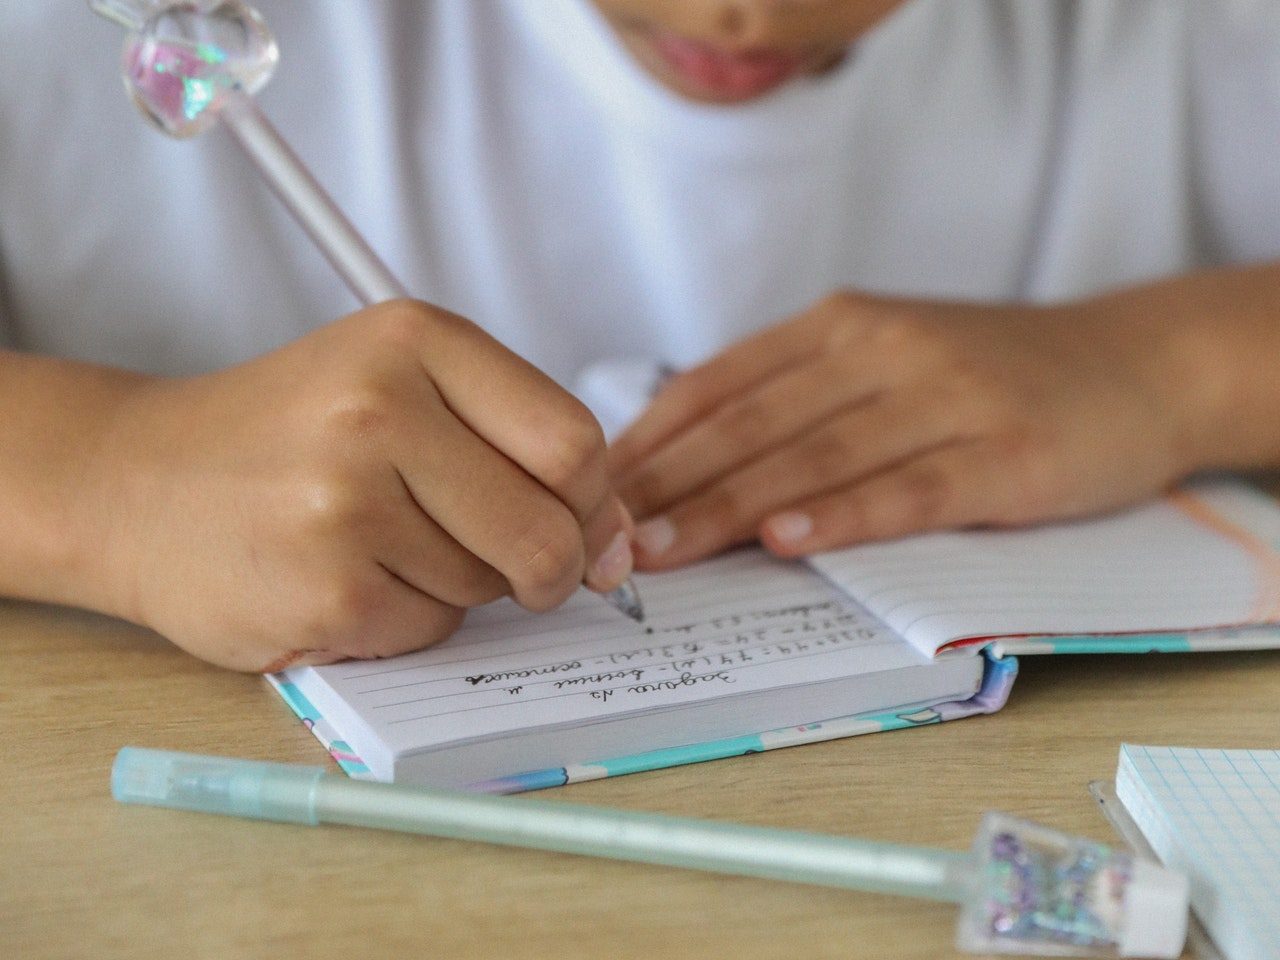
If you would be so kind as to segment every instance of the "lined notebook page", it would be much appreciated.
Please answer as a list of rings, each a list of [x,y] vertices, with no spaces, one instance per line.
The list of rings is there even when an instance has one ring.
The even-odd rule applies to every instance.
[[[1280,620],[1280,508],[1268,496],[1241,484],[1224,482],[1189,488],[1161,501],[1097,519],[1020,530],[937,533],[828,553],[812,558],[813,565],[922,651],[931,655],[949,642],[968,637],[1181,631]]]
[[[1210,750],[1122,745],[1116,781],[1117,795],[1162,862],[1189,875],[1193,908],[1227,960],[1278,960],[1280,956],[1280,750]]]
[[[675,573],[635,576],[649,616],[644,625],[634,624],[593,594],[582,591],[557,612],[533,616],[506,600],[471,612],[465,626],[445,643],[424,651],[384,661],[359,661],[288,671],[312,695],[323,680],[317,708],[354,743],[368,735],[396,752],[469,741],[538,726],[577,725],[627,712],[660,710],[706,700],[909,667],[931,667],[925,658],[805,566],[777,560],[757,550],[746,549]],[[847,712],[897,705],[890,703],[863,708],[853,703]]]

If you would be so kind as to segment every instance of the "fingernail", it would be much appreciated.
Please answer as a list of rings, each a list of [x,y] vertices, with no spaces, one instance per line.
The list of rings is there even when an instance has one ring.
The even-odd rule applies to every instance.
[[[618,586],[631,574],[633,567],[633,556],[629,537],[625,530],[617,533],[606,549],[597,559],[593,565],[590,574],[591,585],[597,589],[610,590]]]
[[[629,510],[621,500],[616,500],[619,516],[623,526],[623,529],[629,540],[634,533],[636,524]]]
[[[634,537],[637,544],[645,554],[651,557],[657,557],[664,553],[674,544],[676,537],[676,529],[669,519],[664,516],[660,516],[642,523],[637,526]]]
[[[767,531],[772,538],[784,543],[795,543],[806,539],[813,533],[813,521],[809,515],[799,512],[788,512],[774,516],[766,521]]]

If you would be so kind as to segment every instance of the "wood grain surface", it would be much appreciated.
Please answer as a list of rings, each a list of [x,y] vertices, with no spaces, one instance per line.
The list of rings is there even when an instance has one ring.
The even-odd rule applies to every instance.
[[[437,958],[906,958],[952,957],[954,910],[948,905],[349,828],[304,828],[118,805],[110,799],[108,776],[114,753],[125,744],[293,762],[320,763],[324,753],[262,679],[205,666],[145,630],[77,611],[0,601],[0,747],[7,771],[0,786],[0,956],[16,958]],[[967,847],[982,811],[999,808],[1099,840],[1115,839],[1085,788],[1089,780],[1113,776],[1119,742],[1260,748],[1280,748],[1280,651],[1263,653],[1025,658],[1009,705],[996,715],[571,786],[542,793],[540,797],[954,848]]]

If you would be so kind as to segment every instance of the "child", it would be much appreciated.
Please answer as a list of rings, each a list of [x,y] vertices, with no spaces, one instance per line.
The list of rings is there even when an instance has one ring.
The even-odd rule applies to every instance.
[[[73,6],[6,4],[0,20],[0,333],[16,351],[0,355],[0,503],[9,519],[0,552],[0,594],[88,606],[147,624],[208,661],[248,671],[399,653],[447,636],[469,607],[509,592],[531,610],[555,606],[583,579],[597,591],[612,588],[635,564],[667,569],[755,537],[785,555],[938,527],[1025,523],[1109,509],[1152,494],[1193,471],[1280,463],[1280,323],[1280,163],[1280,12],[1267,3],[818,0],[453,0],[307,4],[261,2],[285,58],[262,103],[422,302],[389,304],[325,323],[350,308],[337,282],[223,138],[166,142],[132,117],[115,84],[113,29]],[[615,356],[686,367],[608,455],[594,420],[565,389],[590,364]]]

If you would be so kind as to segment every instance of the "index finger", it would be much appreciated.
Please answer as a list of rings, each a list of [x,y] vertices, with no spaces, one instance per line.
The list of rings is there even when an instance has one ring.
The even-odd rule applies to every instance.
[[[537,368],[509,350],[477,326],[461,317],[431,308],[432,321],[413,344],[424,369],[452,413],[473,432],[529,474],[568,508],[583,527],[603,511],[610,494],[602,429],[584,405]]]
[[[609,467],[614,475],[624,473],[692,425],[720,408],[723,404],[766,379],[811,356],[820,348],[824,335],[806,316],[772,327],[737,343],[710,360],[669,380],[646,410],[612,445],[609,452]]]

